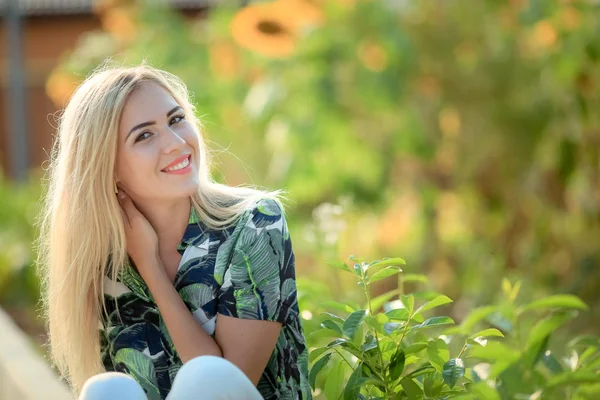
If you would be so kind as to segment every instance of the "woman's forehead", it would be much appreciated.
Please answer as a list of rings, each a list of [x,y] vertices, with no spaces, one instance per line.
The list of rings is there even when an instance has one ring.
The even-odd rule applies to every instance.
[[[165,118],[167,112],[178,104],[171,94],[163,87],[153,82],[143,82],[133,91],[126,101],[121,117],[120,126],[120,130],[127,130],[140,123],[154,121],[160,117]]]

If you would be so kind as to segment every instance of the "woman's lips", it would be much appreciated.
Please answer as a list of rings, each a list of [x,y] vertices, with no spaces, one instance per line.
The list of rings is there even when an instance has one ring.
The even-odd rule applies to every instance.
[[[192,156],[188,155],[174,161],[169,168],[176,168],[178,169],[169,170],[166,168],[161,171],[169,174],[177,174],[179,175],[188,173],[191,169],[191,157]]]
[[[161,171],[164,171],[180,163],[190,156],[190,154],[185,154],[187,155],[183,155],[177,158],[172,162],[162,169]]]

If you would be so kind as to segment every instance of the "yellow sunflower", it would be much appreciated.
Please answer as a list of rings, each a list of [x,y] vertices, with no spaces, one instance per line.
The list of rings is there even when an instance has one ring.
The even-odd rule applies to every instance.
[[[296,38],[293,24],[282,14],[280,9],[271,3],[252,5],[245,7],[238,12],[231,22],[231,27],[232,35],[236,42],[243,47],[271,57],[283,58],[289,56],[294,50]]]
[[[299,37],[306,26],[320,24],[323,20],[323,16],[320,10],[311,4],[298,0],[279,0],[269,3],[255,4],[245,7],[238,12],[232,21],[231,26],[232,35],[239,45],[267,56],[283,58],[289,56],[293,51]]]

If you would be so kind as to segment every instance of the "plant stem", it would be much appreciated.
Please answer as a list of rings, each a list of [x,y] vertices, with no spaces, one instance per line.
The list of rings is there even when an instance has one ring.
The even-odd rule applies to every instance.
[[[407,332],[408,327],[413,315],[411,314],[409,314],[409,317],[405,324],[404,329],[402,335],[398,344],[400,344],[404,338]]]
[[[398,275],[398,281],[399,299],[404,293],[404,284],[403,275],[403,271],[401,270]]]
[[[466,350],[467,343],[466,341],[463,347],[459,353],[457,357],[458,358],[460,358],[464,351]]]
[[[334,349],[339,356],[347,363],[352,370],[354,370],[354,368],[350,363],[350,362],[346,360],[346,359],[340,351],[336,348],[334,348]]]
[[[364,274],[363,276],[363,285],[365,292],[365,294],[367,298],[368,310],[371,317],[374,315],[373,312],[371,304],[371,300],[369,292],[369,287],[366,283],[364,279]],[[383,357],[378,336],[377,329],[374,329],[374,335],[377,345],[377,349],[381,367],[382,371],[384,366]]]

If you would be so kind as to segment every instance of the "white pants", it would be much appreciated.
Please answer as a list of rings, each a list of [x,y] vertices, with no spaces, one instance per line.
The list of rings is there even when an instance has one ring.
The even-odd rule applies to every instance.
[[[230,362],[221,357],[209,356],[200,356],[189,361],[182,366],[176,376],[167,400],[262,400],[262,397],[254,385],[240,369]],[[106,372],[92,377],[88,379],[82,389],[79,400],[147,400],[145,393],[135,379],[128,375],[118,372]]]

